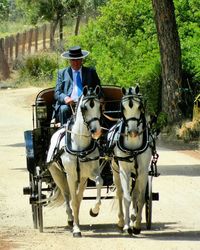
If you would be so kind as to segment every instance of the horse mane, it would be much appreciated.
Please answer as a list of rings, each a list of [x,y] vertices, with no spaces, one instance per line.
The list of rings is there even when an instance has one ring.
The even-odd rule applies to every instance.
[[[76,105],[75,104],[75,108],[74,119],[77,115],[78,108],[80,103],[83,98],[83,93],[78,99],[78,101]]]

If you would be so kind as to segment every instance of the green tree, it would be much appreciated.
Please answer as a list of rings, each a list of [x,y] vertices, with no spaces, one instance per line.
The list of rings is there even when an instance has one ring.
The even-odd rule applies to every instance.
[[[60,38],[62,41],[63,35],[63,20],[66,16],[71,15],[76,12],[76,7],[79,3],[79,1],[77,0],[54,0],[50,1],[44,0],[37,0],[39,1],[33,0],[16,0],[17,7],[20,9],[25,9],[24,14],[28,21],[29,20],[31,24],[36,24],[44,20],[44,21],[48,21],[53,22],[53,37],[54,35],[57,27],[59,24],[59,30]]]

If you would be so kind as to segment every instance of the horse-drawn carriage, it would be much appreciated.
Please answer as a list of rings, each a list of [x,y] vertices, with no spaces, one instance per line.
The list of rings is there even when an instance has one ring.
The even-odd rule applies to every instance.
[[[147,168],[147,184],[145,184],[145,205],[146,225],[147,229],[151,229],[152,217],[152,200],[159,200],[159,194],[152,192],[152,178],[158,176],[157,168],[156,164],[158,156],[155,146],[155,140],[150,123],[147,123],[144,114],[144,107],[142,103],[141,97],[137,92],[130,89],[127,93],[119,87],[113,86],[103,86],[104,99],[103,110],[100,108],[100,117],[96,118],[94,112],[89,120],[87,116],[88,109],[93,109],[98,105],[97,94],[86,90],[78,104],[76,110],[75,119],[83,115],[83,120],[81,124],[85,123],[90,135],[93,133],[95,123],[101,123],[104,132],[95,139],[98,155],[92,158],[90,151],[85,154],[80,150],[76,151],[77,166],[76,167],[78,182],[80,182],[80,164],[92,164],[97,160],[99,164],[100,177],[95,176],[87,179],[86,189],[94,188],[96,183],[98,197],[100,194],[99,189],[106,188],[106,193],[105,198],[113,198],[115,188],[117,188],[117,192],[120,202],[122,202],[122,189],[125,196],[126,190],[118,186],[120,181],[119,176],[119,171],[119,162],[126,165],[135,165],[134,170],[130,170],[127,175],[130,183],[130,189],[128,188],[129,195],[136,199],[134,192],[135,188],[138,193],[141,186],[137,186],[137,179],[140,179],[140,165],[141,157],[148,148],[150,153],[146,158],[150,157]],[[61,129],[51,124],[54,100],[54,89],[50,88],[41,91],[36,97],[33,107],[33,130],[24,131],[26,151],[27,167],[29,174],[29,186],[23,189],[24,194],[29,195],[32,212],[34,228],[39,228],[41,233],[43,230],[43,209],[47,204],[51,202],[51,198],[57,190],[57,185],[52,177],[53,171],[49,171],[49,165],[53,162],[57,161],[60,171],[62,171],[64,176],[68,176],[67,170],[63,168],[61,161],[65,163],[66,159],[61,160],[60,154],[69,154],[73,153],[72,147],[66,144],[72,144],[73,125],[77,121],[73,121],[68,127],[64,127],[63,132],[59,132]],[[64,134],[64,132],[70,134],[68,139],[63,140],[65,147],[60,144],[57,139],[53,148],[54,154],[51,155],[51,159],[47,162],[49,146],[53,144],[52,139],[57,134]],[[141,144],[137,150],[128,148],[129,143],[119,143],[125,138],[131,138],[140,137],[144,137]],[[134,124],[137,128],[141,127],[141,131],[132,130],[128,127],[127,123]],[[140,113],[138,118],[134,116],[133,107],[137,106]],[[81,197],[82,193],[79,199],[94,199],[97,197],[85,196]],[[95,209],[90,214],[95,217],[95,211],[100,204],[96,202]],[[135,208],[135,213],[140,209],[139,201]],[[121,222],[119,226],[128,223],[121,218]],[[132,234],[132,232],[128,226],[127,231]],[[79,230],[74,236],[80,236]],[[73,218],[71,214],[71,224],[73,224]],[[102,178],[102,185],[99,186],[100,180]],[[73,195],[71,192],[72,200],[73,204]],[[136,214],[130,217],[136,217]],[[134,233],[140,233],[136,230]],[[109,195],[112,190],[113,194]],[[127,220],[131,220],[128,216]],[[70,160],[70,155],[67,159]],[[124,181],[121,182],[126,185]],[[122,208],[119,202],[119,206]]]

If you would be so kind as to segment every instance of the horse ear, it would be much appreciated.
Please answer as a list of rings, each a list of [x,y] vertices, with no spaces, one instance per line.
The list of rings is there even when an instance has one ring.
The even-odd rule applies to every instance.
[[[99,95],[100,91],[100,87],[101,86],[97,85],[94,92],[95,92],[96,95]]]
[[[123,95],[126,95],[126,90],[123,86],[122,88],[122,91]]]
[[[83,95],[86,96],[88,92],[88,87],[86,86],[84,86],[83,91]]]
[[[134,88],[130,87],[128,93],[129,95],[133,95],[133,89]]]
[[[138,84],[135,88],[135,94],[138,94],[140,89],[139,88]]]

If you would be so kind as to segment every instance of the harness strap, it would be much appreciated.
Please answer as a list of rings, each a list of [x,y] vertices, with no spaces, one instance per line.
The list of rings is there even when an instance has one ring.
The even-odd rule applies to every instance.
[[[79,184],[80,182],[80,166],[78,157],[77,155],[76,162],[77,162],[76,166],[77,176],[77,180]]]

